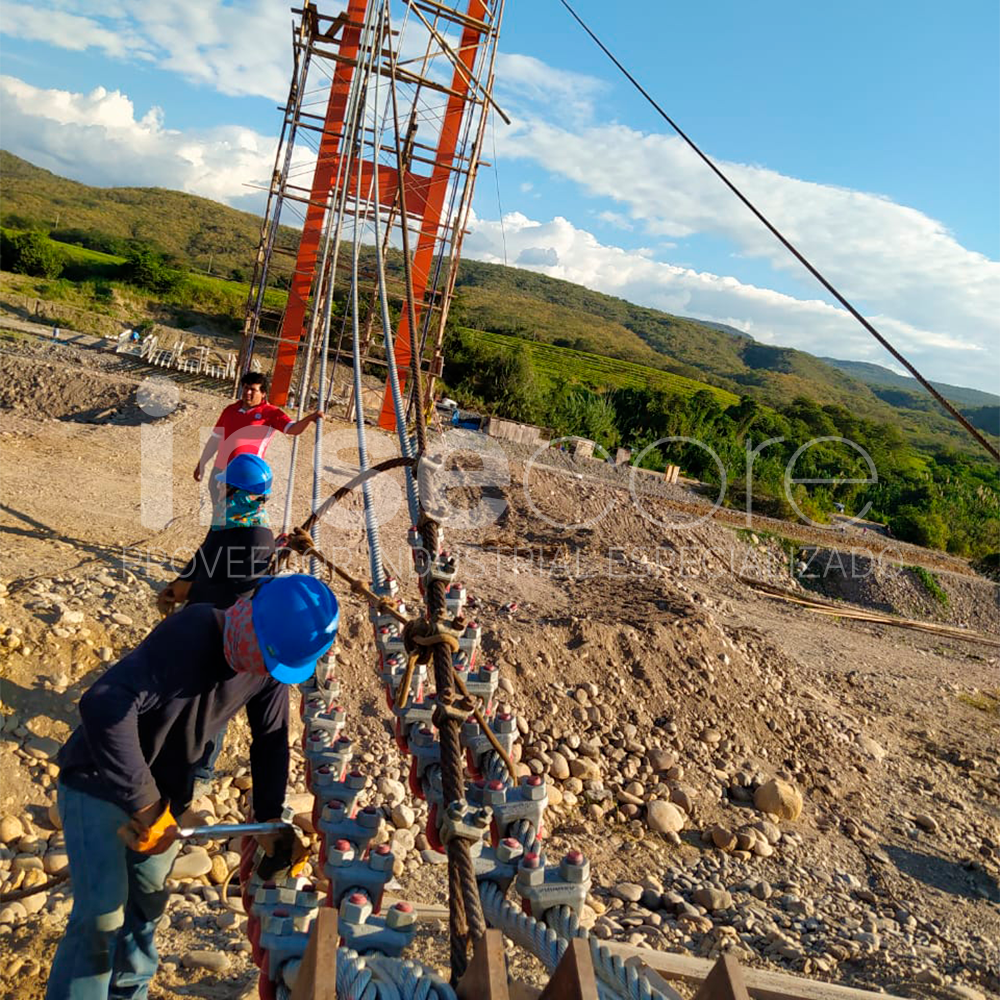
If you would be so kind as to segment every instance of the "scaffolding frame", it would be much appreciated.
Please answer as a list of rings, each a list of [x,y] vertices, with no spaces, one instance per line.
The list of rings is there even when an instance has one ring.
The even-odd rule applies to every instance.
[[[504,0],[348,0],[347,9],[335,16],[323,14],[310,1],[293,11],[291,79],[247,303],[236,379],[254,363],[271,370],[271,401],[284,406],[297,385],[322,408],[331,403],[338,365],[350,362],[350,341],[345,349],[346,324],[328,341],[331,370],[327,386],[312,386],[308,376],[324,338],[314,336],[322,299],[350,284],[348,269],[337,260],[340,238],[371,244],[374,240],[372,190],[377,190],[382,222],[380,237],[383,257],[398,249],[406,226],[416,329],[412,330],[403,276],[382,275],[384,290],[401,306],[394,330],[384,330],[374,307],[379,276],[373,275],[361,351],[363,364],[387,368],[387,352],[392,349],[402,390],[407,392],[413,350],[417,352],[422,372],[423,406],[428,406],[442,371],[445,330],[490,110],[500,113],[491,93]],[[401,113],[354,121],[350,109],[371,100],[367,84],[373,75]],[[396,424],[387,378],[378,423],[388,430]],[[284,279],[288,285],[287,303],[278,310],[266,294]],[[376,9],[386,15],[376,38],[368,30]],[[296,245],[282,223],[302,222]],[[293,256],[295,266],[286,278],[278,261]],[[304,155],[314,159],[308,183],[301,166]]]

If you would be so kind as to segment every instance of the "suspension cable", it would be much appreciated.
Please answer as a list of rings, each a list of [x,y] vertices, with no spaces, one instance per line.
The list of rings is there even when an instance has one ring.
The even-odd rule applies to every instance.
[[[824,276],[764,215],[696,144],[664,110],[582,19],[567,0],[559,0],[568,12],[619,70],[667,123],[772,234],[809,272],[892,356],[898,360],[950,415],[956,419],[976,441],[986,449],[995,460],[1000,461],[1000,452],[967,420],[963,414],[939,392]]]
[[[380,129],[377,119],[373,124],[372,170],[374,243],[379,300],[389,383],[401,453],[406,457],[413,456],[413,448],[407,432],[394,348],[394,339],[389,311],[381,233],[379,173]],[[419,509],[412,470],[408,467],[405,472],[407,500],[411,523],[416,525],[419,519]],[[388,3],[383,1],[379,24],[381,38],[388,28]],[[373,114],[378,115],[379,80],[380,74],[375,74]],[[403,181],[401,172],[397,183],[402,186]],[[385,114],[381,125],[385,127]]]

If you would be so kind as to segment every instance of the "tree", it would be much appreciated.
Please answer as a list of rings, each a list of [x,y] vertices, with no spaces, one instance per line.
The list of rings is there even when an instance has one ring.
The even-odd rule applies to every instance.
[[[171,291],[181,282],[181,272],[167,266],[165,259],[147,245],[136,245],[129,250],[125,262],[122,266],[122,275],[126,281],[155,292],[163,293]]]
[[[55,278],[62,272],[63,260],[58,250],[48,238],[37,232],[23,232],[10,239],[10,261],[4,263],[13,271],[37,277]]]

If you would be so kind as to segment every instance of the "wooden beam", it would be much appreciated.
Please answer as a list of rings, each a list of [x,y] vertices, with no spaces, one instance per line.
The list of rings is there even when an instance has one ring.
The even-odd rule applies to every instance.
[[[722,955],[718,960],[695,995],[694,1000],[749,1000],[749,994],[738,962],[732,955]]]
[[[471,962],[457,985],[456,992],[460,1000],[510,1000],[508,988],[505,953],[502,933],[498,930],[488,929],[483,937],[476,941]]]
[[[598,1000],[596,981],[589,945],[582,939],[573,937],[538,1000]]]
[[[899,996],[822,982],[789,974],[748,968],[743,970],[748,993],[753,1000],[905,1000]],[[603,943],[612,953],[620,955],[623,959],[636,956],[666,979],[699,985],[708,977],[713,965],[712,961],[681,954],[657,951],[608,941]]]
[[[331,907],[320,907],[311,929],[309,941],[291,995],[291,1000],[336,1000],[336,964],[339,935],[336,910]]]

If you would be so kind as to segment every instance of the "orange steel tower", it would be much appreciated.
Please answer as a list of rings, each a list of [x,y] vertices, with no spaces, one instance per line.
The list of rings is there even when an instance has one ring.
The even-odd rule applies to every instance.
[[[437,0],[349,0],[344,13],[328,17],[309,4],[297,11],[293,34],[294,70],[246,312],[240,374],[255,362],[264,369],[272,360],[271,400],[285,405],[290,391],[315,394],[324,406],[335,381],[312,390],[309,360],[330,341],[309,335],[321,324],[322,300],[351,281],[337,255],[342,243],[356,241],[369,248],[377,239],[388,261],[400,246],[410,249],[407,283],[400,283],[398,266],[372,280],[394,280],[393,301],[412,295],[413,310],[403,307],[394,332],[375,322],[374,294],[367,314],[362,363],[385,367],[393,350],[403,392],[414,349],[431,376],[425,380],[427,400],[443,363],[442,340],[489,111],[493,109],[492,82],[503,0],[448,3]],[[388,380],[378,422],[387,429],[396,425]],[[267,290],[279,283],[288,288],[285,310],[271,309]],[[332,351],[333,373],[342,359],[341,342]],[[280,225],[300,221],[300,235]],[[291,272],[282,258],[295,258]],[[298,367],[301,388],[292,381]]]

